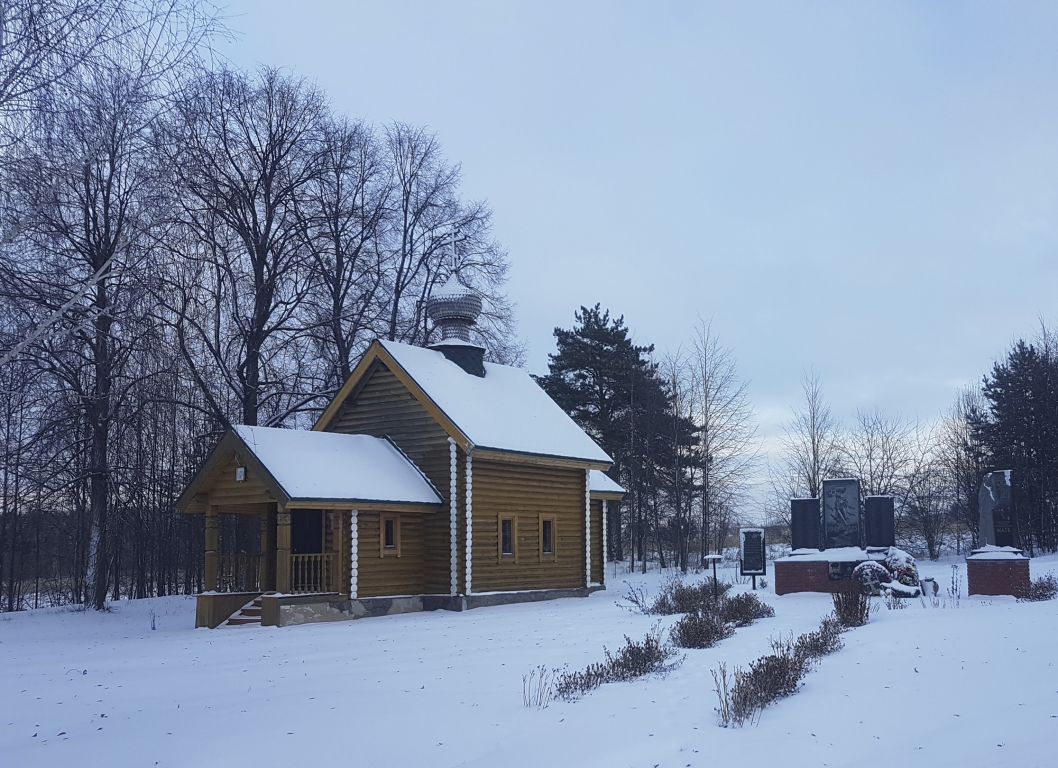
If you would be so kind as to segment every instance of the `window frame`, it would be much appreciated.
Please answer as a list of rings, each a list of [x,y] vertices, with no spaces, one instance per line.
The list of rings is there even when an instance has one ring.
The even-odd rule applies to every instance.
[[[557,519],[555,515],[551,514],[539,514],[538,533],[538,538],[539,558],[541,562],[557,560],[557,548],[558,544],[557,523]],[[545,522],[549,522],[551,529],[551,551],[547,552],[544,548],[544,536]]]
[[[516,515],[500,513],[497,516],[497,555],[498,563],[517,563],[519,551],[518,538],[518,519]],[[511,524],[511,536],[512,552],[504,552],[503,547],[503,527],[504,523],[509,521]]]
[[[401,557],[401,522],[400,515],[388,513],[380,513],[379,522],[379,539],[380,557]],[[393,522],[394,546],[386,547],[386,524],[391,521]]]

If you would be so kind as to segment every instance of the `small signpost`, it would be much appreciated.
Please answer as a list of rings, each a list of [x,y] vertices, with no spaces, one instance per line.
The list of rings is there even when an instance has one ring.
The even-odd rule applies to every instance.
[[[704,561],[711,563],[712,567],[713,581],[713,588],[714,598],[718,597],[717,562],[723,559],[723,555],[719,554],[709,554],[704,556]]]
[[[740,544],[740,566],[741,576],[753,576],[753,589],[756,590],[756,577],[766,575],[766,561],[765,532],[763,528],[741,528],[739,532]]]

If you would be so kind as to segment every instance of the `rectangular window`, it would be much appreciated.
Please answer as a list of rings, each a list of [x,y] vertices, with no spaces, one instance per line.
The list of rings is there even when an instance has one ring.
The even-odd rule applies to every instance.
[[[388,515],[382,514],[380,524],[380,554],[382,557],[391,556],[400,556],[401,540],[401,532],[399,515]]]
[[[512,556],[515,554],[514,545],[514,523],[513,519],[508,518],[501,520],[501,554],[507,556]]]
[[[540,547],[542,556],[553,556],[555,551],[555,523],[554,518],[541,518],[541,536]]]

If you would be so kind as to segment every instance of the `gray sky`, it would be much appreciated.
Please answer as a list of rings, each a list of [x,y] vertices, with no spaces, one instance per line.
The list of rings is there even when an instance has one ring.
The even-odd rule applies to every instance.
[[[1058,319],[1058,3],[835,3],[309,2],[237,1],[226,6],[239,39],[222,50],[237,66],[281,65],[315,81],[329,94],[336,111],[378,123],[399,120],[428,125],[463,169],[465,196],[488,199],[495,214],[495,236],[511,251],[510,287],[532,371],[544,370],[555,324],[570,326],[577,306],[599,302],[624,316],[640,342],[655,342],[661,354],[689,343],[697,318],[710,318],[724,343],[734,348],[766,438],[775,436],[799,396],[799,377],[810,366],[818,372],[837,416],[848,420],[858,407],[877,408],[926,421],[948,407],[956,388],[979,377],[1015,336],[1035,334],[1039,317]]]

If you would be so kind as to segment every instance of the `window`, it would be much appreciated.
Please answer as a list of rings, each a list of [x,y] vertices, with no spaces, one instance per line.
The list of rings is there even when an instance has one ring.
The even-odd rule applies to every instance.
[[[505,519],[501,519],[500,528],[501,555],[506,556],[512,556],[515,554],[514,527],[514,521],[511,517]]]
[[[555,557],[555,519],[552,517],[541,517],[540,522],[540,555],[542,559]]]
[[[381,515],[380,534],[380,556],[384,557],[389,556],[400,556],[401,542],[400,520],[398,515]]]

